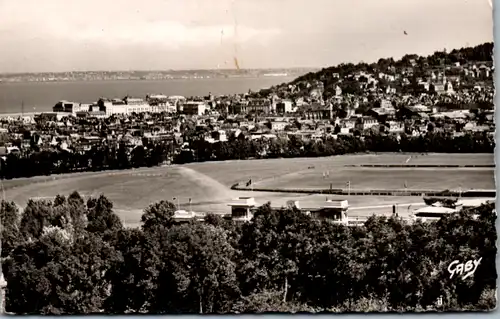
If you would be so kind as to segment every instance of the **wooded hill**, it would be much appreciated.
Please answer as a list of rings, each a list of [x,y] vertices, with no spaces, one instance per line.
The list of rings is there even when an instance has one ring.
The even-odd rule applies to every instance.
[[[321,83],[325,90],[325,97],[335,96],[335,86],[341,79],[359,72],[365,72],[373,74],[383,73],[393,75],[400,73],[404,70],[411,68],[413,72],[413,77],[425,77],[431,69],[442,69],[457,62],[461,65],[469,63],[484,63],[492,67],[493,55],[493,43],[489,42],[473,47],[455,49],[450,52],[442,51],[437,51],[431,55],[425,57],[414,54],[408,54],[397,60],[390,58],[381,58],[375,63],[368,64],[366,63],[343,63],[336,66],[325,68],[317,72],[310,72],[297,78],[289,83],[285,83],[262,90],[255,94],[262,96],[266,96],[270,94],[275,93],[291,85],[295,85],[302,82],[315,83]],[[344,81],[343,90],[347,93],[356,93],[350,91],[349,81]]]

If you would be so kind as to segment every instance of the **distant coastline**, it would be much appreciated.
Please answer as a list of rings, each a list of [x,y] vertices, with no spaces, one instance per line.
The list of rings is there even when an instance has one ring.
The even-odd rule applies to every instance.
[[[156,81],[182,81],[205,80],[217,80],[240,79],[252,79],[265,78],[288,77],[293,77],[285,73],[282,74],[272,74],[253,76],[230,76],[220,77],[222,76],[214,77],[188,77],[156,78],[108,78],[100,79],[102,78],[92,79],[81,79],[77,78],[73,79],[53,79],[43,80],[37,79],[29,80],[9,80],[5,81],[0,79],[0,85],[5,84],[30,83],[57,83],[80,82],[111,82],[115,81],[118,82],[135,81],[139,82]]]
[[[20,115],[24,105],[24,114],[33,113],[51,112],[54,105],[61,100],[65,100],[82,103],[93,103],[101,97],[116,98],[122,98],[126,96],[141,97],[151,94],[179,95],[188,97],[193,96],[205,96],[211,93],[215,95],[229,95],[246,93],[250,90],[257,91],[294,80],[295,76],[262,76],[258,77],[243,77],[196,79],[150,80],[100,80],[77,81],[11,82],[0,84],[0,115],[4,117],[10,114]]]
[[[14,118],[23,117],[32,117],[39,114],[43,113],[45,112],[26,112],[24,113],[20,112],[18,113],[0,113],[0,118],[7,118],[9,117]],[[45,113],[47,113],[46,111]]]
[[[318,71],[318,68],[291,68],[289,69],[249,69],[233,70],[229,69],[225,70],[190,70],[168,71],[91,71],[65,72],[18,73],[10,73],[0,74],[0,84],[5,83],[44,82],[67,82],[90,81],[139,81],[158,80],[156,81],[169,80],[225,79],[236,78],[256,78],[279,77],[297,77],[309,72]]]

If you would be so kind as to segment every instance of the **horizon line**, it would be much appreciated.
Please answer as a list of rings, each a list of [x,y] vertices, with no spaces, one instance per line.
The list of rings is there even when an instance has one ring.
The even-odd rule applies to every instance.
[[[353,64],[355,65],[364,63],[369,64],[376,64],[379,59],[394,59],[394,61],[399,61],[406,55],[415,55],[427,58],[438,52],[442,52],[449,54],[455,50],[460,50],[477,47],[482,45],[491,44],[495,47],[494,41],[484,41],[486,42],[481,42],[475,45],[469,45],[458,48],[446,48],[439,50],[435,50],[431,53],[424,54],[412,53],[405,53],[398,57],[397,56],[387,57],[381,57],[377,59],[374,59],[370,62],[362,60],[356,62],[352,61],[345,61],[339,63],[313,67],[313,66],[308,67],[304,66],[298,67],[294,67],[250,68],[197,68],[175,69],[155,69],[119,70],[77,70],[55,71],[7,72],[0,72],[0,76],[8,75],[39,74],[51,73],[56,74],[68,73],[103,72],[163,72],[204,71],[251,71],[274,70],[300,70],[304,69],[311,70],[319,70],[332,67],[337,67],[343,64]]]
[[[55,74],[70,73],[87,73],[94,72],[99,73],[110,72],[108,73],[127,72],[183,72],[190,71],[188,72],[203,71],[211,71],[215,72],[220,71],[235,71],[239,72],[248,71],[255,71],[278,70],[304,70],[319,69],[326,68],[323,66],[319,66],[315,67],[287,67],[265,68],[226,68],[222,69],[212,68],[213,69],[208,68],[176,69],[135,69],[127,70],[123,69],[119,70],[78,70],[56,71],[20,72],[0,72],[0,75],[13,75],[34,74],[38,74],[51,73]]]

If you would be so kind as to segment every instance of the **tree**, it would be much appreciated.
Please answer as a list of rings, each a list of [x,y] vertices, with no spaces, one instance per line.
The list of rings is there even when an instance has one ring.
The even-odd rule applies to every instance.
[[[108,274],[111,286],[110,295],[105,304],[105,309],[107,313],[119,314],[130,313],[143,313],[147,312],[154,301],[159,278],[158,277],[162,266],[160,262],[161,253],[158,240],[138,229],[126,229],[119,231],[116,240],[115,247],[120,254],[120,262],[115,264]]]
[[[215,227],[224,227],[226,223],[226,220],[219,215],[215,214],[207,214],[204,220],[206,224],[212,225]]]
[[[95,232],[103,234],[106,233],[111,234],[123,228],[122,223],[120,219],[113,211],[113,203],[107,199],[104,195],[100,195],[99,199],[91,198],[87,201],[87,214],[88,224],[86,230],[91,232]]]
[[[120,143],[117,153],[117,162],[118,168],[122,169],[126,169],[130,167],[129,154],[127,150],[125,145],[122,143]]]
[[[144,211],[143,215],[141,216],[142,228],[145,231],[149,231],[154,229],[158,226],[161,226],[169,228],[174,222],[173,217],[176,211],[176,207],[173,203],[163,200],[156,203],[149,205]]]
[[[146,166],[146,152],[143,146],[136,146],[133,150],[131,154],[132,158],[131,159],[132,166],[137,168],[141,167]]]
[[[7,311],[19,314],[87,314],[100,312],[104,301],[108,295],[108,282],[105,278],[108,270],[116,260],[116,254],[113,248],[108,245],[97,235],[89,233],[80,238],[72,238],[60,228],[56,227],[51,229],[47,229],[40,239],[26,242],[15,249],[6,276],[8,282],[7,295]]]
[[[15,248],[21,239],[19,230],[20,216],[19,211],[17,205],[13,202],[7,202],[2,200],[0,209],[1,233],[1,254],[0,258],[5,257]]]
[[[223,313],[229,311],[233,300],[239,296],[236,274],[235,250],[228,241],[227,233],[222,229],[199,223],[171,227],[166,233],[163,246],[163,260],[165,267],[160,276],[159,286],[156,295],[156,300],[151,309],[154,313],[174,312],[193,313]]]
[[[20,226],[21,235],[27,239],[31,238],[34,239],[39,238],[42,234],[44,227],[49,226],[56,226],[56,217],[54,214],[53,208],[50,202],[44,201],[35,201],[30,199],[27,204],[26,208],[25,208],[21,219]]]
[[[240,262],[239,273],[242,293],[246,295],[263,290],[282,291],[282,297],[285,302],[290,296],[288,292],[290,288],[295,289],[296,279],[299,270],[300,256],[308,251],[309,247],[306,233],[311,221],[310,217],[305,215],[296,209],[288,209],[272,210],[268,203],[258,209],[254,215],[253,222],[243,227],[239,246],[243,257]]]
[[[264,292],[255,293],[243,298],[234,304],[231,311],[239,314],[272,313],[293,313],[302,312],[313,313],[321,311],[321,309],[294,302],[283,302],[281,297],[281,292],[271,291],[262,291]]]

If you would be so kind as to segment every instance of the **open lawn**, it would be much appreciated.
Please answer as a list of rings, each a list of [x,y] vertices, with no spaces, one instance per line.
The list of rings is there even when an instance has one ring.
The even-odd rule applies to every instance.
[[[323,195],[235,191],[228,189],[232,184],[250,179],[260,180],[256,187],[268,185],[311,187],[329,187],[330,181],[322,178],[322,171],[330,170],[330,179],[338,179],[334,187],[344,187],[346,181],[350,179],[354,188],[373,185],[379,188],[402,188],[405,178],[409,188],[428,188],[434,185],[437,189],[453,188],[453,185],[462,183],[462,187],[494,188],[493,169],[465,169],[459,171],[455,169],[402,169],[348,168],[344,165],[361,164],[399,164],[409,159],[409,154],[385,154],[381,155],[352,155],[324,158],[309,158],[198,163],[180,166],[145,168],[135,170],[82,173],[3,181],[6,199],[24,207],[29,198],[44,198],[51,199],[58,194],[67,195],[75,190],[86,196],[96,196],[103,194],[113,201],[115,210],[126,226],[138,226],[143,209],[153,202],[177,198],[181,209],[191,209],[195,211],[222,213],[229,213],[228,201],[239,196],[253,196],[259,205],[271,200],[272,206],[285,206],[288,200],[298,199],[301,207],[317,207],[327,198]],[[349,201],[351,216],[367,217],[373,214],[390,214],[392,204],[399,204],[399,211],[402,216],[409,212],[408,205],[413,204],[411,208],[418,208],[417,204],[423,202],[419,197],[369,196],[346,196],[341,198]],[[410,162],[424,164],[477,164],[481,165],[494,164],[493,154],[438,154],[413,157]],[[335,196],[328,196],[333,200],[341,197]],[[191,206],[188,198],[192,198]]]
[[[426,155],[416,154],[385,153],[381,154],[371,154],[349,155],[315,158],[266,159],[261,160],[241,161],[212,162],[187,164],[187,166],[203,174],[213,178],[225,185],[230,186],[238,182],[251,180],[256,181],[261,181],[283,176],[283,175],[303,171],[307,171],[309,167],[314,167],[314,170],[320,172],[320,176],[323,171],[344,171],[346,165],[379,164],[400,164],[423,165],[437,165],[441,164],[456,165],[494,165],[494,154],[430,154]],[[493,172],[493,168],[489,171]]]
[[[29,198],[50,198],[58,194],[67,195],[75,190],[86,196],[97,196],[103,194],[113,201],[115,209],[126,224],[135,224],[139,221],[143,209],[152,203],[163,199],[171,201],[173,197],[178,197],[178,204],[188,204],[189,198],[193,198],[193,204],[202,203],[209,204],[215,202],[229,200],[237,195],[226,187],[216,181],[196,172],[184,167],[161,168],[107,172],[99,174],[83,174],[69,178],[62,178],[46,180],[42,179],[37,183],[29,184],[12,188],[7,188],[5,192],[7,200],[12,200],[23,208]]]
[[[407,168],[359,168],[321,167],[292,173],[261,181],[254,187],[276,189],[328,189],[331,184],[333,188],[347,189],[346,182],[351,181],[351,189],[361,189],[365,190],[376,189],[405,189],[405,182],[408,189],[421,190],[447,190],[490,189],[495,189],[494,176],[494,169],[443,169],[435,168],[429,169]],[[328,175],[323,177],[324,170],[328,170]]]

